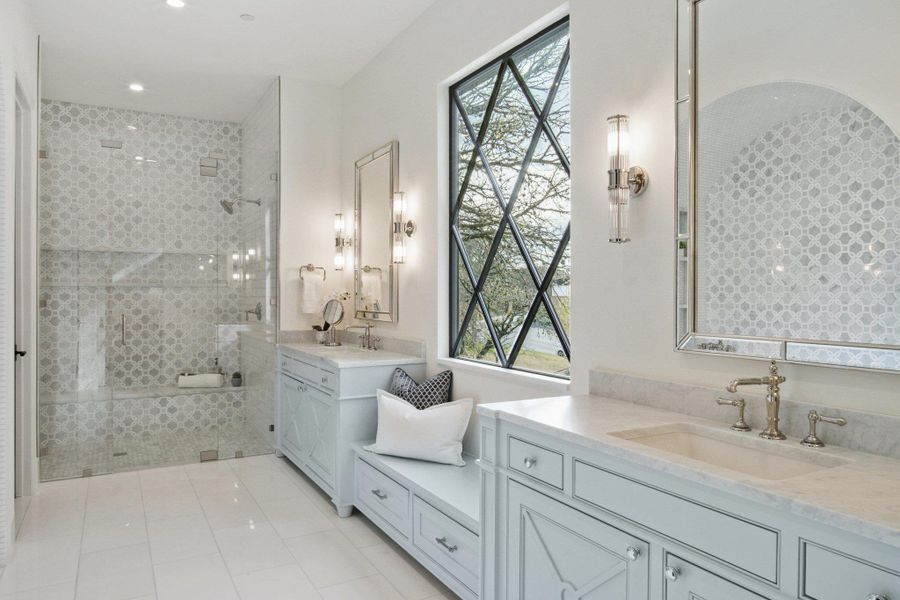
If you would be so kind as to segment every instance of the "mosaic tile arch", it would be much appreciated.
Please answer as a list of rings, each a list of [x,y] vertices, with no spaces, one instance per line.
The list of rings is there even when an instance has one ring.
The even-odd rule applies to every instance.
[[[804,84],[768,84],[727,96],[730,110],[701,110],[701,128],[715,125],[709,122],[738,109],[745,114],[772,108],[762,100],[798,97],[793,113],[730,153],[701,146],[698,192],[698,330],[726,334],[900,345],[900,141],[891,128],[869,109],[844,96],[822,89],[827,101],[807,106],[804,100],[819,92]]]

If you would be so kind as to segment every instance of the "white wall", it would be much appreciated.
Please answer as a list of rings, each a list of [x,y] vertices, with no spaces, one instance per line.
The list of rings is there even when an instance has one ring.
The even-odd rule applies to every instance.
[[[430,372],[447,366],[437,364],[437,358],[448,353],[447,327],[442,319],[447,312],[448,187],[446,183],[448,136],[448,85],[565,15],[565,7],[560,0],[463,0],[436,3],[344,87],[341,156],[341,198],[345,213],[353,211],[354,161],[395,138],[400,143],[400,188],[406,195],[409,216],[418,222],[418,231],[408,244],[408,262],[400,266],[400,315],[398,324],[378,324],[375,332],[388,336],[426,340]],[[483,367],[454,364],[454,396],[475,398],[482,402],[565,394],[566,384],[526,375],[505,373]],[[352,272],[345,273],[346,288],[352,287]]]
[[[673,261],[675,26],[675,0],[571,0],[573,143],[573,283],[572,292],[573,392],[587,392],[589,370],[597,367],[680,381],[716,385],[735,377],[763,374],[763,362],[673,353],[674,282]],[[353,211],[353,161],[394,138],[400,141],[400,187],[407,194],[411,217],[417,219],[420,229],[409,245],[409,262],[400,268],[400,322],[377,325],[381,334],[426,340],[430,370],[444,367],[439,358],[446,353],[447,271],[447,85],[561,16],[567,7],[557,0],[460,0],[435,4],[343,88],[340,160],[341,201],[345,214]],[[785,396],[831,405],[900,415],[900,380],[894,376],[822,368],[786,365]],[[648,169],[652,180],[647,193],[633,203],[632,243],[619,246],[606,242],[607,220],[605,118],[620,111],[632,115],[633,159]],[[538,378],[477,367],[455,365],[455,394],[486,402],[565,393],[565,387]],[[330,252],[330,229],[319,221],[302,231],[316,236],[314,254]],[[305,220],[286,217],[286,228],[301,227]],[[351,288],[351,273],[344,273],[344,288]],[[294,166],[285,161],[285,175]]]
[[[644,0],[614,1],[572,0],[573,119],[573,325],[574,389],[587,390],[587,370],[597,367],[691,383],[723,384],[734,377],[764,374],[764,363],[742,359],[688,355],[673,353],[673,294],[674,282],[672,248],[674,181],[674,93],[675,1]],[[900,411],[900,379],[896,376],[808,366],[784,365],[783,372],[789,379],[783,390],[785,397],[817,403],[898,415]],[[632,244],[620,246],[608,244],[601,234],[607,227],[604,163],[606,158],[601,135],[606,115],[627,111],[632,117],[632,160],[650,170],[651,184],[646,193],[632,204]],[[641,27],[619,28],[620,23],[641,23]]]
[[[14,341],[12,325],[14,264],[13,259],[14,220],[15,110],[15,92],[17,79],[28,97],[28,103],[38,112],[37,49],[37,37],[33,27],[29,8],[21,0],[0,0],[0,117],[3,121],[0,131],[0,242],[0,356],[12,356]],[[14,400],[13,365],[12,361],[4,360],[0,365],[0,567],[6,564],[11,546],[13,531],[14,424],[12,418],[12,408]],[[32,148],[37,148],[37,119],[33,118],[29,128],[33,141]],[[28,158],[32,165],[31,173],[36,173],[36,155]],[[30,340],[31,350],[36,351],[34,340]],[[37,179],[32,178],[32,191]]]
[[[281,181],[280,272],[280,330],[285,331],[309,328],[313,323],[321,323],[321,315],[301,315],[298,305],[300,287],[298,266],[311,263],[328,269],[327,288],[334,289],[339,285],[339,278],[333,267],[333,221],[339,199],[341,108],[340,91],[337,87],[314,84],[283,77],[281,84]]]

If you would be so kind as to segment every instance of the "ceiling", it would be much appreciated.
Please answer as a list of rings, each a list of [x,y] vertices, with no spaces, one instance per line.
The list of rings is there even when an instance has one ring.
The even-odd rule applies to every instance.
[[[365,65],[436,0],[185,0],[185,8],[172,8],[163,0],[30,0],[33,15],[42,40],[42,81],[44,98],[241,122],[277,75],[340,86]],[[131,82],[141,82],[146,88],[140,95],[127,89]],[[239,18],[246,12],[255,16],[253,22]]]

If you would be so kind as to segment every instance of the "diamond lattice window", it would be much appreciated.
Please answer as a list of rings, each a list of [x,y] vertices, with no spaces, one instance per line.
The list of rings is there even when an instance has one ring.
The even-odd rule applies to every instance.
[[[451,146],[451,347],[450,356],[567,378],[570,364],[569,323],[570,257],[570,108],[569,25],[566,19],[454,85],[450,90]]]

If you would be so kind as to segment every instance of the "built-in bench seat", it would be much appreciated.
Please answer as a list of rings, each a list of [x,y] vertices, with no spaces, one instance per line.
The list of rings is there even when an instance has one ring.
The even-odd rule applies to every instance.
[[[462,598],[470,600],[478,599],[480,542],[480,473],[473,456],[464,456],[467,466],[459,467],[375,454],[364,449],[365,444],[354,445],[355,455],[356,507],[411,555]]]

